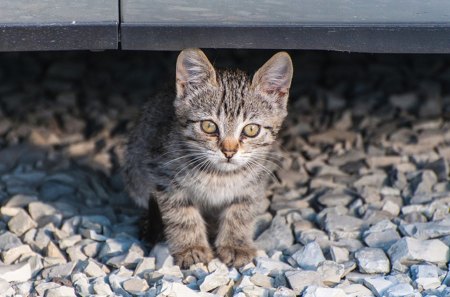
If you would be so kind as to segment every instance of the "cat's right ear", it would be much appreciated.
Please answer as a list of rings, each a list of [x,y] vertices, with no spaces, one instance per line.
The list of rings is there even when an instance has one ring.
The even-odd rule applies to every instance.
[[[179,98],[184,96],[188,86],[199,87],[206,84],[217,85],[216,74],[214,68],[204,53],[199,49],[184,49],[179,55],[177,59],[176,70],[176,83],[177,97]]]

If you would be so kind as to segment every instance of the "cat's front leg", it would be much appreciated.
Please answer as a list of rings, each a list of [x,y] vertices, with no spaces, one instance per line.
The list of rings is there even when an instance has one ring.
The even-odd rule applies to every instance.
[[[221,261],[229,266],[240,267],[249,263],[256,254],[256,249],[254,246],[252,237],[254,224],[254,214],[253,210],[254,206],[250,199],[234,203],[227,207],[222,213],[219,231],[215,243],[218,257]]]
[[[193,205],[185,205],[177,203],[165,203],[161,207],[162,218],[164,226],[164,232],[171,252],[175,260],[175,264],[183,268],[187,268],[196,263],[207,263],[212,259],[213,255],[207,239],[207,233],[205,223],[199,211]]]

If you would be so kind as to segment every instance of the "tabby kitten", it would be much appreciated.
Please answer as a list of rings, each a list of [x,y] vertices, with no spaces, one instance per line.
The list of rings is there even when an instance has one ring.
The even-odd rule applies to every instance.
[[[176,66],[176,97],[168,93],[158,95],[145,106],[141,118],[130,135],[124,168],[124,175],[128,191],[138,206],[151,209],[154,216],[159,208],[165,237],[177,265],[188,269],[193,263],[210,261],[213,256],[212,243],[219,259],[229,266],[239,267],[248,263],[255,255],[256,250],[252,240],[254,218],[258,203],[263,200],[271,163],[269,158],[276,136],[287,113],[287,100],[293,72],[292,61],[286,52],[277,53],[257,71],[252,79],[245,72],[214,69],[203,52],[198,49],[186,49],[179,54]]]

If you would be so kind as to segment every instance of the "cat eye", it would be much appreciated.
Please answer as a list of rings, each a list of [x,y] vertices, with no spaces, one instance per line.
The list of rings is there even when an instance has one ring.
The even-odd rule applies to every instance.
[[[245,136],[250,137],[255,137],[259,134],[260,128],[260,126],[256,124],[249,124],[244,127],[242,132]]]
[[[209,120],[204,120],[206,121],[201,121],[201,128],[203,131],[204,132],[208,134],[212,134],[217,133],[218,129],[217,130],[217,125],[213,122]]]

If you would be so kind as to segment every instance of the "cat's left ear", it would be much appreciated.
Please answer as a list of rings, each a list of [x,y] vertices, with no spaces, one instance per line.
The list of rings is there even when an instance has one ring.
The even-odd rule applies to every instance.
[[[255,74],[252,81],[252,86],[255,91],[264,93],[262,94],[273,96],[284,108],[286,105],[293,74],[293,68],[292,61],[288,53],[284,52],[279,52],[266,62]]]

